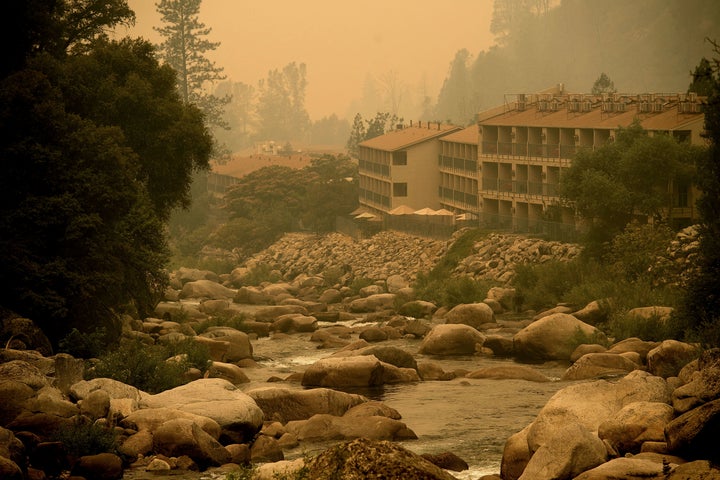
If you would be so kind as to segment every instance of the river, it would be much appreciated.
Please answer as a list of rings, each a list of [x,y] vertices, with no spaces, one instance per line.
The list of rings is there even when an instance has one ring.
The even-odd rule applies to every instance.
[[[503,447],[507,438],[532,422],[539,411],[553,394],[569,384],[558,380],[567,366],[554,363],[533,366],[555,381],[542,383],[519,380],[500,380],[459,378],[449,381],[424,381],[419,383],[390,385],[381,388],[351,391],[383,402],[400,413],[405,424],[418,435],[418,439],[402,442],[403,446],[418,454],[452,452],[469,463],[469,470],[449,473],[462,480],[473,480],[487,474],[499,473]],[[245,391],[261,386],[293,386],[301,388],[298,384],[278,383],[266,383],[270,377],[284,378],[295,372],[301,372],[310,364],[331,354],[336,350],[318,349],[317,344],[310,341],[311,334],[293,334],[253,340],[253,346],[257,367],[243,369],[252,382],[239,386]],[[421,340],[409,339],[390,340],[382,344],[397,346],[413,354],[418,362],[431,361],[441,365],[445,371],[470,371],[490,366],[513,363],[513,359],[501,359],[485,356],[429,357],[417,354]],[[317,453],[328,446],[303,443],[300,447],[284,452],[286,459]],[[149,476],[139,471],[128,471],[124,478],[128,480],[159,479],[158,475]],[[184,480],[219,478],[215,475],[187,473],[188,475],[167,477]]]

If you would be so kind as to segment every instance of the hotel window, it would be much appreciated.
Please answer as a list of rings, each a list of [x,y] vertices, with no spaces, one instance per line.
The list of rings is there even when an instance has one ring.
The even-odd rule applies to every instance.
[[[393,196],[396,197],[406,197],[407,195],[407,183],[393,183]]]
[[[396,152],[393,152],[392,157],[392,164],[395,165],[401,166],[403,165],[407,165],[407,152],[405,151],[400,151]]]

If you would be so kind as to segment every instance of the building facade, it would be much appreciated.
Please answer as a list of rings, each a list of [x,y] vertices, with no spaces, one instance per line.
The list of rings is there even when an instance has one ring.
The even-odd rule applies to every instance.
[[[476,219],[479,226],[531,233],[573,234],[579,225],[574,209],[561,204],[558,187],[562,176],[577,152],[583,149],[596,149],[613,141],[619,129],[630,126],[636,119],[650,135],[668,134],[679,140],[697,144],[703,143],[704,118],[700,100],[693,94],[569,94],[559,87],[542,93],[507,96],[504,105],[478,114],[477,123],[465,129],[445,124],[429,123],[407,126],[361,143],[359,150],[360,204],[373,212],[385,215],[401,205],[417,210],[427,207],[432,209],[443,208],[463,217]],[[697,192],[689,185],[669,185],[669,192],[673,202],[667,217],[679,227],[697,218],[694,206]]]
[[[440,138],[461,128],[451,125],[426,122],[408,126],[401,126],[391,132],[362,142],[358,145],[360,204],[374,212],[385,214],[398,207],[403,206],[416,210],[426,207],[439,208],[437,159],[440,152]]]
[[[519,231],[543,231],[552,225],[559,225],[563,228],[574,229],[576,222],[574,209],[560,204],[558,188],[563,171],[570,166],[573,157],[580,149],[595,149],[613,141],[619,128],[630,126],[636,118],[650,135],[669,134],[681,141],[701,144],[704,121],[699,100],[694,94],[588,95],[567,94],[560,89],[553,93],[515,95],[514,101],[506,102],[501,112],[485,116],[478,121],[479,133],[479,172],[481,222],[489,226],[512,228]],[[678,225],[689,222],[695,217],[693,192],[689,185],[671,185],[673,205],[667,217]]]

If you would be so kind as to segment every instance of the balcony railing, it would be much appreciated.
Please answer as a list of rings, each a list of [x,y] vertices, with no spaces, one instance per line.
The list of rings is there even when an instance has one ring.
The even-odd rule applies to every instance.
[[[557,197],[559,194],[558,183],[535,182],[524,180],[517,180],[503,179],[492,177],[482,177],[482,191],[487,192],[510,193],[522,195],[530,195],[550,197]]]
[[[481,154],[486,155],[495,155],[503,157],[528,157],[552,159],[572,159],[578,151],[585,149],[592,149],[592,146],[584,146],[553,144],[520,143],[510,142],[482,142],[481,147]]]

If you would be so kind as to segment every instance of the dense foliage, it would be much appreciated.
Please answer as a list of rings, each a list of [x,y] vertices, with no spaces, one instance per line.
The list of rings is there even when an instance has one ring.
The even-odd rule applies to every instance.
[[[693,174],[695,160],[705,152],[703,148],[679,141],[668,135],[650,135],[636,122],[628,127],[619,129],[616,140],[596,149],[579,151],[573,160],[572,164],[561,177],[560,186],[561,197],[572,204],[588,224],[588,252],[598,256],[602,244],[609,241],[616,235],[634,218],[652,218],[663,221],[668,221],[667,213],[672,206],[671,185],[689,185]]]
[[[688,328],[692,330],[698,340],[713,346],[720,346],[720,265],[720,47],[713,42],[714,51],[717,56],[710,62],[703,64],[694,73],[705,72],[695,78],[692,87],[703,83],[710,91],[704,107],[706,135],[710,145],[707,155],[699,157],[696,164],[697,172],[695,182],[702,193],[697,205],[701,220],[700,252],[698,258],[699,273],[691,281],[679,316]]]
[[[219,42],[212,42],[207,38],[211,31],[198,18],[201,0],[162,0],[155,5],[162,18],[163,26],[155,29],[165,40],[157,47],[160,58],[175,71],[178,89],[184,104],[194,104],[203,111],[209,123],[214,125],[225,126],[223,115],[224,106],[231,100],[229,96],[218,97],[206,92],[207,84],[225,79],[222,68],[217,66],[207,58],[206,53],[214,50],[219,46]]]
[[[91,2],[83,0],[32,2],[17,20],[33,33],[27,42],[12,44],[14,67],[0,78],[0,155],[4,169],[0,184],[0,281],[5,286],[0,294],[0,307],[35,320],[55,344],[74,328],[85,332],[103,328],[110,339],[119,334],[116,314],[128,305],[142,313],[151,310],[166,281],[164,270],[168,257],[164,225],[171,209],[187,204],[191,172],[207,168],[211,142],[199,110],[183,104],[176,92],[173,71],[156,63],[151,45],[139,40],[110,41],[101,35],[108,27],[133,20],[125,1]]]
[[[312,159],[310,166],[300,169],[276,165],[261,168],[245,176],[225,194],[226,209],[230,219],[210,237],[210,243],[218,247],[240,250],[244,253],[252,253],[268,246],[285,233],[302,229],[317,232],[328,232],[334,229],[336,216],[347,214],[356,208],[358,195],[357,178],[357,166],[346,156],[323,155]]]

